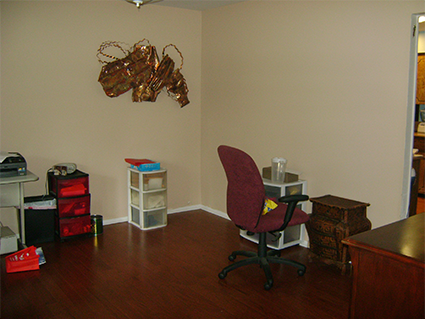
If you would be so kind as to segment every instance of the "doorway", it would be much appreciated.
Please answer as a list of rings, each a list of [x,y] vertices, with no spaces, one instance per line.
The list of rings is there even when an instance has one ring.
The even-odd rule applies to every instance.
[[[411,196],[413,196],[412,190],[412,170],[414,142],[415,123],[416,103],[417,73],[417,67],[419,48],[419,38],[420,28],[422,29],[424,22],[420,23],[419,20],[425,17],[425,13],[412,14],[411,23],[411,33],[410,52],[409,75],[408,98],[406,132],[405,142],[404,165],[402,198],[401,219],[409,217],[409,209]],[[419,201],[415,201],[415,205],[419,203]]]

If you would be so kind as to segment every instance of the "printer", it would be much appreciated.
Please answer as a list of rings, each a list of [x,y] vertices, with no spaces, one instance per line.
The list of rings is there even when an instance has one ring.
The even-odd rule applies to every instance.
[[[27,175],[27,166],[26,161],[22,155],[16,152],[0,152],[0,178]]]

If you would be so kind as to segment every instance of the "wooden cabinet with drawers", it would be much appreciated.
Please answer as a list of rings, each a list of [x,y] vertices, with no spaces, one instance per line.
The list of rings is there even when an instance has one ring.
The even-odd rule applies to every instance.
[[[330,195],[309,199],[313,204],[312,214],[310,215],[310,219],[306,224],[310,245],[310,251],[313,256],[320,257],[324,262],[335,264],[344,271],[350,259],[348,255],[347,247],[343,245],[341,241],[345,238],[352,235],[372,229],[371,228],[371,223],[366,216],[366,209],[369,204]]]

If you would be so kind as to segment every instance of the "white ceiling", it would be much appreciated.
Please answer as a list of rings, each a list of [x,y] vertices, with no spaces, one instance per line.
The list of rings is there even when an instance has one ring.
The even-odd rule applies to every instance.
[[[206,10],[240,2],[244,1],[246,0],[157,0],[158,2],[151,4],[173,7],[188,9],[200,11]],[[425,31],[425,22],[419,24],[419,31]]]
[[[181,8],[201,11],[219,7],[243,1],[244,0],[163,0],[156,3],[152,3],[152,5],[160,5],[164,6]]]

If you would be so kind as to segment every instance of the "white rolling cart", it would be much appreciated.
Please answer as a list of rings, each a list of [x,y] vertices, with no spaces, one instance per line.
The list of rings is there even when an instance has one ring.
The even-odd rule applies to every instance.
[[[144,230],[157,228],[167,226],[167,171],[164,169],[153,171],[141,171],[132,168],[128,168],[128,222]]]

